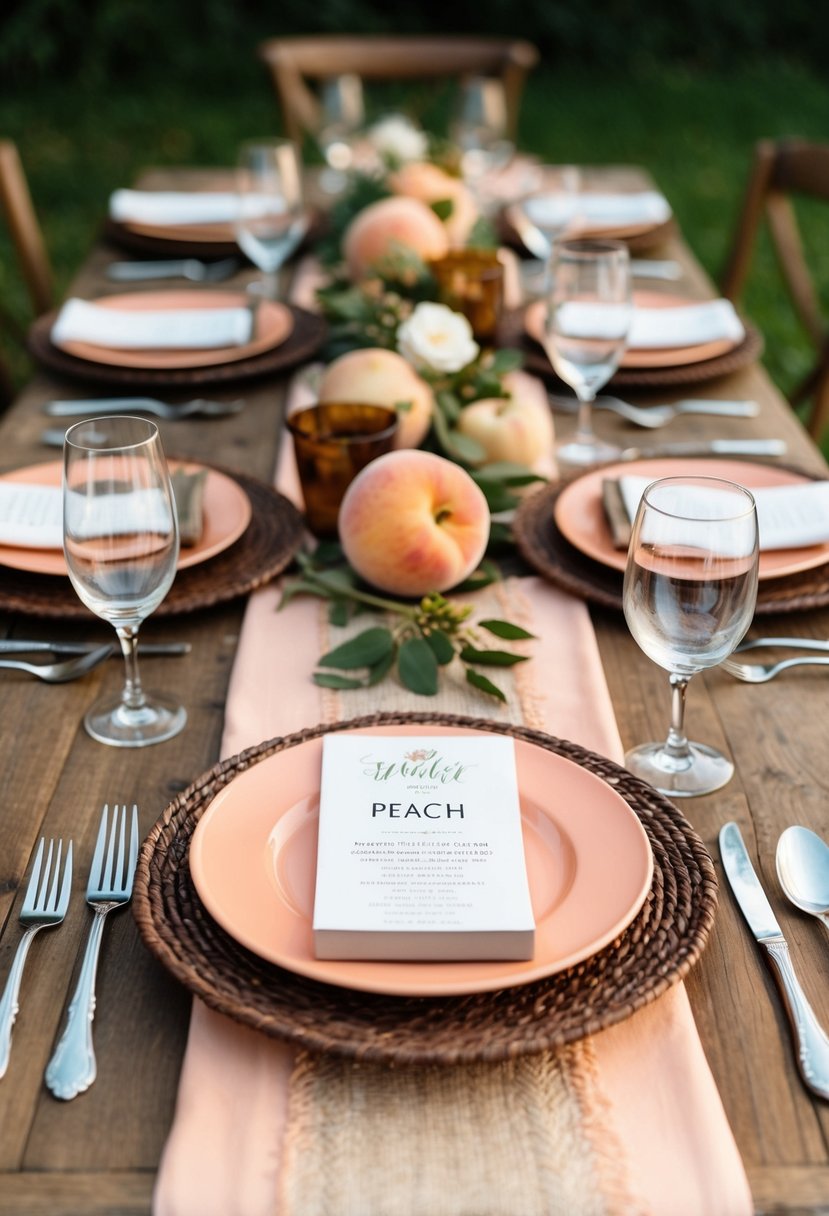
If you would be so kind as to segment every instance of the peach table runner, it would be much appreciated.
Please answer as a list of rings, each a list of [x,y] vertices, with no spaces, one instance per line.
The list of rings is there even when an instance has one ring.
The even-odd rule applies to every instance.
[[[304,1052],[233,1022],[195,1000],[174,1120],[162,1158],[154,1201],[154,1216],[749,1216],[753,1208],[743,1167],[698,1037],[683,984],[625,1021],[563,1050],[502,1063],[445,1068],[390,1068]],[[419,708],[487,716],[548,731],[619,761],[621,747],[587,606],[534,577],[490,587],[474,597],[479,615],[501,615],[525,625],[538,639],[526,645],[532,658],[499,681],[509,695],[506,706],[484,699],[446,669],[437,698],[414,698],[390,679],[370,690],[342,692],[317,688],[309,678],[317,656],[349,635],[349,629],[332,630],[320,602],[298,598],[277,614],[278,586],[256,591],[247,607],[228,697],[222,755],[229,756],[267,738],[317,724],[385,710]],[[276,479],[280,490],[300,501],[292,455],[284,444]]]

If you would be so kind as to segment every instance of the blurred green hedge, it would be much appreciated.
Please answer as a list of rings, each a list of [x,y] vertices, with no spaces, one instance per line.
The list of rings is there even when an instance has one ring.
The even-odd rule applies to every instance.
[[[48,0],[7,0],[0,22],[0,92],[20,83],[60,76],[64,82],[98,89],[105,80],[122,83],[174,67],[177,75],[224,76],[230,63],[268,36],[345,31],[356,33],[475,33],[525,37],[535,42],[548,64],[579,63],[592,67],[639,68],[650,62],[667,60],[698,68],[719,68],[768,54],[823,68],[829,48],[829,22],[818,21],[814,0],[685,0],[667,5],[661,0],[524,0],[518,11],[513,0],[457,0],[449,7],[444,0],[400,0],[393,5],[370,0],[286,0],[279,7],[256,0],[176,0],[170,5],[151,0]]]

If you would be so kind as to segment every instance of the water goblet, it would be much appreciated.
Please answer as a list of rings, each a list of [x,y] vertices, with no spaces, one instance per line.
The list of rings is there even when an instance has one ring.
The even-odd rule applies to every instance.
[[[507,136],[508,122],[506,98],[503,85],[499,78],[465,77],[460,83],[449,131],[450,137],[460,152],[460,164],[462,176],[483,214],[492,209],[485,189],[487,175],[507,164],[514,152],[514,146]]]
[[[580,218],[581,176],[579,168],[574,165],[544,166],[542,184],[519,198],[507,208],[507,216],[529,252],[546,264],[552,253],[555,241],[569,235],[575,235],[575,227]]]
[[[358,75],[346,73],[328,79],[323,83],[320,96],[321,118],[317,139],[327,166],[320,175],[320,186],[326,193],[333,194],[342,193],[347,182],[347,173],[354,165],[354,138],[364,125],[365,119],[362,83]]]
[[[579,404],[576,431],[574,438],[556,445],[556,457],[562,464],[583,468],[612,460],[619,455],[620,448],[597,438],[592,426],[592,405],[597,393],[613,375],[626,348],[633,313],[628,248],[620,241],[563,238],[554,243],[549,266],[550,282],[543,333],[545,350],[558,376],[576,392]]]
[[[636,746],[625,755],[626,768],[669,796],[692,796],[713,792],[733,776],[734,764],[712,746],[687,740],[684,724],[686,689],[691,676],[728,658],[746,632],[754,615],[758,577],[758,527],[754,498],[746,488],[720,478],[688,476],[659,479],[647,487],[639,504],[630,542],[623,591],[624,613],[630,631],[640,648],[670,675],[672,702],[670,727],[665,741]]]
[[[168,739],[180,733],[187,719],[186,710],[170,698],[145,693],[140,680],[137,658],[137,640],[140,624],[160,605],[174,580],[179,550],[179,533],[175,501],[157,426],[144,418],[114,416],[79,422],[67,430],[64,445],[63,488],[64,551],[70,580],[82,603],[115,627],[125,660],[126,680],[120,697],[106,696],[91,706],[83,722],[89,734],[100,742],[119,747],[142,747]]]
[[[301,168],[295,147],[288,139],[246,141],[240,148],[236,178],[238,204],[235,227],[236,240],[245,255],[264,273],[256,288],[256,292],[269,300],[277,297],[277,271],[295,250],[304,236],[309,224],[303,194]]]

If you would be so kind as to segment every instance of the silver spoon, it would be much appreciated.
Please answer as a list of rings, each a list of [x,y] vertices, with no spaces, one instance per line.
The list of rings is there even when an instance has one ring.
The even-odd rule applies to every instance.
[[[83,676],[103,661],[109,658],[115,649],[114,644],[107,644],[85,654],[55,663],[45,664],[38,664],[16,659],[0,659],[0,668],[24,671],[48,683],[61,683],[70,681]]]
[[[819,835],[804,827],[797,825],[786,829],[779,838],[776,853],[776,868],[781,885],[788,898],[798,909],[817,917],[829,931],[829,846]]]

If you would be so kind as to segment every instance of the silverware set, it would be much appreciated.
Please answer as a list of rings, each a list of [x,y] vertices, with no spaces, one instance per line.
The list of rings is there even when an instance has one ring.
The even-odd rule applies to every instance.
[[[730,821],[719,832],[719,844],[722,863],[736,901],[755,939],[761,947],[780,990],[790,1025],[799,1070],[806,1087],[829,1100],[829,1041],[802,989],[792,966],[788,944],[751,862],[738,825]],[[777,870],[784,891],[796,906],[824,920],[829,904],[829,848],[822,839],[800,826],[788,828],[781,836],[776,851]]]
[[[24,672],[45,682],[54,684],[68,682],[82,677],[116,653],[120,654],[115,643],[102,644],[75,642],[32,641],[21,639],[2,639],[0,643],[0,668]],[[162,656],[179,656],[189,653],[191,647],[189,643],[139,643],[139,655]],[[2,656],[39,653],[68,654],[72,657],[54,662],[34,663],[22,658]]]
[[[815,653],[802,656],[793,656],[770,662],[745,663],[730,657],[719,665],[726,672],[741,681],[754,684],[767,682],[782,672],[796,666],[829,666],[829,657],[820,657]],[[785,648],[815,652],[829,652],[829,641],[825,640],[790,637],[762,637],[742,642],[735,650],[735,654],[758,648]]]
[[[228,279],[239,270],[241,264],[238,258],[230,257],[211,262],[205,262],[194,258],[158,260],[154,261],[120,261],[111,263],[106,270],[107,278],[119,282],[134,282],[174,278],[183,278],[192,282],[219,282]]]
[[[67,1101],[88,1088],[95,1079],[97,1069],[92,1034],[97,964],[106,915],[115,909],[126,906],[131,898],[139,843],[137,806],[133,805],[129,815],[126,805],[114,805],[110,816],[109,804],[104,804],[86,890],[86,899],[94,913],[75,990],[68,1007],[64,1029],[45,1071],[46,1085],[56,1097]],[[23,930],[0,1002],[0,1078],[6,1073],[11,1049],[12,1029],[18,1013],[21,981],[31,941],[41,928],[59,926],[65,919],[70,899],[73,871],[73,841],[50,840],[48,846],[41,838],[35,857],[19,919]]]
[[[637,406],[618,398],[606,395],[599,395],[592,404],[594,409],[612,412],[642,428],[655,429],[666,425],[679,416],[689,414],[744,418],[757,416],[760,408],[756,402],[748,400],[686,399],[671,404],[648,406]],[[548,392],[548,399],[554,411],[574,415],[578,410],[578,402],[574,398]]]
[[[44,412],[53,417],[78,417],[87,418],[105,415],[133,413],[149,414],[168,421],[174,421],[194,416],[207,417],[220,417],[236,415],[241,412],[245,404],[244,399],[236,399],[228,402],[197,398],[185,402],[173,403],[146,397],[117,397],[107,398],[52,400],[44,408]]]

